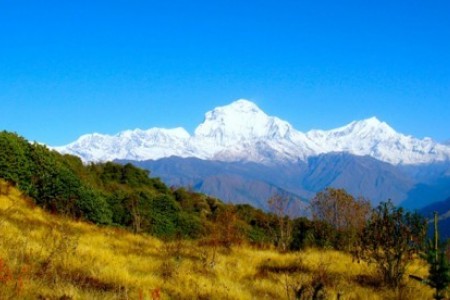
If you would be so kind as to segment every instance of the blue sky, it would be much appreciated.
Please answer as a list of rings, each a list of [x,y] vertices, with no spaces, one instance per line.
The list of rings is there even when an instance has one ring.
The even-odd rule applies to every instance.
[[[0,0],[0,129],[15,131],[29,139],[53,145],[67,144],[85,133],[96,132],[113,134],[125,129],[182,126],[191,132],[201,122],[206,111],[239,98],[251,99],[270,115],[276,115],[290,122],[298,129],[304,131],[314,128],[328,129],[347,124],[353,120],[376,116],[401,132],[419,137],[429,136],[439,141],[450,139],[450,1],[444,1],[221,1],[40,1]]]

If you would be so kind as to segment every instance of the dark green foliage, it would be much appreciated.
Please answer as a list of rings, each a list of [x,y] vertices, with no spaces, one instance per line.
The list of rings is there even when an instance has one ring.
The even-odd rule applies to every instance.
[[[47,147],[35,143],[31,144],[24,139],[14,134],[6,132],[0,132],[0,149],[2,149],[0,156],[0,177],[15,184],[26,194],[35,199],[36,203],[53,212],[61,213],[77,217],[81,217],[94,222],[108,225],[111,221],[109,208],[104,199],[83,183],[77,174],[72,170],[70,166],[75,164],[77,160],[73,158],[69,161],[67,156],[63,156],[46,148]]]
[[[362,246],[365,254],[364,258],[376,264],[384,282],[386,284],[392,287],[398,287],[401,283],[407,267],[408,263],[412,261],[413,255],[418,252],[423,244],[426,232],[426,221],[419,215],[415,213],[406,212],[401,208],[397,208],[389,201],[383,202],[374,210],[362,235]]]
[[[443,294],[447,290],[450,283],[450,266],[449,261],[446,255],[446,244],[441,244],[436,251],[433,244],[429,243],[424,256],[429,265],[429,275],[426,282],[437,291],[434,296],[434,299],[440,300],[445,298]]]
[[[128,193],[118,188],[116,190],[108,194],[106,198],[107,203],[108,203],[112,213],[112,224],[117,225],[127,226],[131,226],[132,222],[132,217],[129,210],[127,206],[128,199],[129,197]]]
[[[348,235],[352,232],[346,231],[338,230],[330,224],[326,222],[317,220],[312,221],[305,218],[298,218],[293,220],[293,225],[292,240],[290,246],[290,250],[299,250],[311,247],[315,247],[328,249],[331,248],[349,251],[348,242],[350,238]],[[353,248],[349,249],[353,251]]]
[[[167,195],[156,196],[150,203],[150,208],[148,217],[150,218],[150,232],[155,235],[161,237],[168,237],[172,238],[176,236],[177,230],[178,220],[178,216],[181,209],[178,203],[171,197]]]
[[[183,211],[181,211],[177,216],[177,221],[176,223],[178,228],[178,232],[181,237],[186,238],[191,238],[189,239],[198,238],[206,233],[203,227],[201,220],[199,216],[193,215]]]
[[[207,233],[206,229],[214,221],[214,217],[224,204],[214,198],[182,188],[171,190],[158,178],[149,178],[149,172],[128,164],[122,165],[112,162],[84,165],[79,158],[69,155],[62,155],[39,144],[32,144],[14,133],[0,132],[0,178],[16,186],[23,192],[33,198],[37,204],[50,211],[90,221],[99,224],[122,226],[138,232],[146,232],[164,238],[198,238]]]
[[[435,289],[434,299],[439,300],[446,298],[444,294],[447,289],[450,283],[450,268],[449,259],[446,252],[450,241],[447,241],[447,243],[440,243],[439,235],[438,222],[438,214],[435,210],[434,215],[434,241],[429,241],[426,248],[423,254],[423,258],[428,262],[429,266],[429,274],[427,279],[425,282],[430,286]]]
[[[317,247],[322,248],[333,248],[335,244],[336,234],[337,233],[335,228],[330,224],[326,222],[322,221],[315,221],[311,224],[313,225],[312,244]]]
[[[21,190],[28,192],[31,188],[31,179],[32,173],[29,155],[30,148],[28,142],[24,139],[13,133],[3,131],[0,134],[0,177],[14,184],[18,185]]]
[[[76,201],[76,205],[77,211],[82,214],[80,215],[84,218],[98,224],[110,224],[112,220],[112,213],[110,208],[104,196],[98,193],[83,187],[80,190],[80,198]]]
[[[290,250],[300,250],[314,245],[314,226],[313,222],[303,217],[301,218],[297,218],[293,220],[293,224],[292,239],[290,246]]]
[[[276,224],[276,220],[274,216],[266,213],[247,204],[236,205],[236,210],[237,216],[249,226],[244,230],[248,240],[253,244],[261,246],[267,244],[273,243],[273,232],[275,231],[274,227]]]

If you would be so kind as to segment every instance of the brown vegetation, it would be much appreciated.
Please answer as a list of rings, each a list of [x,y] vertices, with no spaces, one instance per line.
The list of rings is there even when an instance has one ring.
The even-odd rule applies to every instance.
[[[223,243],[209,245],[198,241],[177,239],[165,242],[143,234],[137,235],[118,228],[100,227],[50,214],[27,203],[16,189],[12,188],[0,197],[0,299],[337,299],[430,299],[433,293],[432,289],[413,280],[406,279],[398,289],[392,289],[380,283],[375,266],[353,262],[351,255],[333,250],[307,249],[295,252],[281,253],[272,249],[258,250],[244,242],[227,244],[232,232],[239,229],[239,224],[217,235]],[[418,259],[408,266],[407,271],[422,277],[427,275],[427,265]],[[233,211],[227,211],[220,218],[232,220]],[[6,186],[2,181],[2,192]]]

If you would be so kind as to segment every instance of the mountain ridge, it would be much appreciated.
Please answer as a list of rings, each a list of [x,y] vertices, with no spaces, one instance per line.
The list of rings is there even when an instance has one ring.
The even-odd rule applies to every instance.
[[[231,161],[246,161],[267,164],[280,164],[305,161],[310,157],[332,152],[344,152],[360,156],[368,155],[374,158],[394,165],[401,164],[420,164],[450,160],[450,146],[439,144],[429,138],[419,139],[396,132],[391,126],[375,117],[353,122],[339,128],[328,130],[311,130],[305,133],[297,130],[288,122],[277,117],[268,115],[252,102],[244,99],[240,99],[228,105],[218,107],[206,113],[204,121],[197,127],[192,135],[181,127],[170,129],[158,128],[126,130],[114,135],[88,134],[67,145],[53,148],[59,152],[77,155],[87,162],[104,161],[118,159],[126,159],[140,161],[176,156],[185,158],[192,157],[208,160]]]
[[[122,164],[130,163],[144,169],[151,170],[152,174],[158,177],[169,186],[188,186],[197,191],[205,193],[233,203],[242,203],[246,202],[260,208],[267,209],[266,201],[273,193],[290,194],[294,198],[305,201],[311,199],[318,192],[328,187],[343,188],[355,197],[363,197],[375,204],[390,198],[397,204],[404,200],[408,191],[414,187],[415,182],[395,166],[377,160],[368,156],[356,156],[345,153],[329,153],[309,158],[307,162],[301,162],[279,166],[264,165],[251,162],[226,162],[188,158],[172,157],[155,160],[139,161],[116,161]]]

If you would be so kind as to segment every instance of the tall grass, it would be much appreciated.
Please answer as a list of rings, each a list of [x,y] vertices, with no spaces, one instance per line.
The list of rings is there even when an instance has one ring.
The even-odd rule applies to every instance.
[[[351,256],[337,251],[311,249],[300,252],[281,254],[273,249],[261,250],[245,245],[228,249],[194,241],[184,240],[165,242],[149,236],[133,234],[120,228],[100,227],[50,214],[35,206],[16,190],[0,181],[0,299],[242,299],[320,299],[391,299],[431,299],[433,291],[417,282],[407,280],[402,288],[395,290],[380,286],[374,266],[353,262]],[[425,276],[427,267],[425,263],[417,260],[410,268],[409,273]]]

